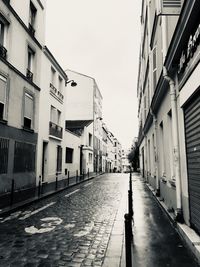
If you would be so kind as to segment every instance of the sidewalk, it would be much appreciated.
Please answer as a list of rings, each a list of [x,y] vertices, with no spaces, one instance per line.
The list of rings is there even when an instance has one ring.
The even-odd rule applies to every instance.
[[[133,248],[133,267],[162,267],[166,266],[175,267],[195,267],[200,266],[192,253],[186,244],[181,238],[177,231],[176,225],[174,225],[169,219],[164,209],[161,208],[156,199],[152,193],[143,181],[139,174],[133,174],[133,196],[134,218],[133,237],[134,235]]]
[[[146,184],[146,185],[153,195],[155,199],[162,209],[164,210],[168,217],[171,222],[174,226],[181,237],[196,257],[200,265],[200,236],[191,228],[188,225],[175,222],[174,213],[168,211],[167,207],[163,201],[160,201],[159,197],[157,197],[155,192],[153,188],[148,184]]]
[[[79,175],[76,179],[76,177],[70,177],[70,179],[60,180],[56,186],[56,182],[45,185],[44,185],[39,189],[38,187],[34,188],[34,192],[28,197],[25,200],[13,202],[13,204],[9,206],[10,200],[10,196],[2,201],[7,201],[8,205],[0,209],[0,216],[4,216],[9,214],[18,210],[19,208],[24,207],[30,204],[41,200],[42,199],[46,198],[49,196],[57,193],[72,187],[76,185],[90,180],[98,176],[104,174],[102,173],[90,173],[89,178],[86,174],[85,177],[80,177]],[[17,192],[14,193],[17,195]],[[0,196],[0,200],[1,202],[1,198]],[[15,199],[15,194],[14,197]]]

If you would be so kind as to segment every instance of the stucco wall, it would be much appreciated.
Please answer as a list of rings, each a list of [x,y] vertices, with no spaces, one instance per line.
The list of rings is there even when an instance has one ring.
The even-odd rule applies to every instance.
[[[77,87],[72,87],[69,83],[66,88],[66,119],[69,120],[92,120],[93,118],[93,100],[94,82],[93,78],[88,77],[71,71],[67,71],[67,74],[69,78],[69,80],[73,80],[77,83]]]

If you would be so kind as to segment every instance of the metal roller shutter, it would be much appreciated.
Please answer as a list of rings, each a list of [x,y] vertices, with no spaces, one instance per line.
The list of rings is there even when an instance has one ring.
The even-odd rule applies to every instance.
[[[190,211],[190,218],[191,226],[200,234],[200,91],[199,91],[184,108],[185,128],[186,148],[187,158],[188,180],[189,191]]]

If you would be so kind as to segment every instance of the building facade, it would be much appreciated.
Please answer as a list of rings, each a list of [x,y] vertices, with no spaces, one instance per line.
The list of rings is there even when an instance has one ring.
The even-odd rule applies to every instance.
[[[164,63],[166,71],[166,76],[171,84],[171,92],[175,86],[176,90],[177,123],[178,133],[179,153],[176,153],[180,163],[178,171],[180,176],[179,191],[180,206],[183,212],[184,219],[187,224],[193,228],[196,232],[200,234],[200,189],[200,134],[200,90],[199,77],[200,48],[199,44],[200,36],[200,20],[198,14],[200,7],[199,1],[195,1],[185,1],[173,38]]]
[[[63,145],[65,124],[65,112],[66,90],[66,83],[68,78],[63,70],[52,54],[45,45],[42,50],[43,51],[41,64],[41,68],[43,75],[41,75],[40,87],[41,87],[39,102],[39,128],[38,135],[37,158],[37,180],[43,183],[48,183],[55,182],[56,176],[58,180],[65,178],[64,165],[64,155],[65,153]]]
[[[15,190],[22,190],[31,188],[36,185],[36,154],[38,133],[39,121],[39,103],[41,66],[42,50],[42,46],[44,41],[45,23],[45,1],[34,0],[32,1],[18,1],[10,0],[10,1],[0,1],[0,159],[0,193],[3,194],[10,191],[12,185]],[[21,44],[16,47],[16,44]]]
[[[74,71],[67,70],[67,74],[70,80],[76,80],[77,86],[71,89],[67,86],[67,92],[66,115],[66,120],[71,121],[93,121],[87,129],[88,134],[82,148],[83,154],[84,152],[83,158],[86,160],[83,160],[83,166],[82,168],[86,171],[89,167],[90,172],[98,172],[102,171],[102,97],[99,89],[94,78],[78,73]],[[91,161],[94,164],[91,167]]]
[[[179,160],[177,156],[178,147],[177,130],[175,126],[177,119],[176,108],[174,91],[171,90],[170,82],[164,74],[163,68],[167,53],[169,47],[174,33],[182,6],[182,1],[168,1],[142,1],[141,24],[141,43],[138,82],[138,95],[139,105],[138,109],[139,123],[139,132],[138,141],[140,149],[140,166],[141,172],[147,182],[153,187],[157,194],[165,203],[169,210],[174,211],[176,217],[182,217],[182,210],[180,206],[179,187],[180,181],[178,171],[179,167]]]
[[[139,112],[140,124],[139,136],[140,152],[140,160],[141,172],[145,179],[157,193],[164,202],[167,207],[174,215],[176,220],[184,221],[188,226],[193,228],[198,233],[200,233],[200,221],[199,217],[200,211],[200,195],[199,191],[200,181],[199,177],[200,165],[200,140],[199,136],[200,130],[200,109],[199,105],[200,95],[198,73],[199,73],[200,49],[199,45],[200,35],[200,23],[198,13],[200,9],[199,1],[177,1],[177,7],[172,7],[170,13],[164,12],[159,21],[158,26],[161,31],[160,37],[161,41],[160,54],[157,48],[155,57],[153,46],[151,50],[151,44],[155,36],[149,36],[149,46],[148,57],[149,71],[147,76],[143,55],[143,46],[141,45],[140,63],[138,85]],[[144,6],[147,11],[150,8],[147,2],[143,4],[143,17],[142,24],[145,25]],[[150,100],[148,97],[147,83],[149,84]],[[160,72],[154,67],[159,65]],[[158,65],[158,58],[162,59]],[[173,27],[168,26],[173,22]],[[151,32],[148,27],[148,33]],[[147,20],[151,20],[149,16]]]

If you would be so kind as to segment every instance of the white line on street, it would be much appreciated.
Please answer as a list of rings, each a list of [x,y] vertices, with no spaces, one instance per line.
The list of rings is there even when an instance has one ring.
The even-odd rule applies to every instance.
[[[32,212],[27,214],[24,216],[18,219],[20,220],[24,220],[30,217],[35,214],[36,214],[45,209],[55,204],[57,202],[52,202],[48,204]]]
[[[86,187],[92,184],[94,182],[90,182],[90,183],[84,185],[84,187]]]
[[[77,192],[81,190],[79,189],[78,189],[64,196],[67,197],[68,197]]]

